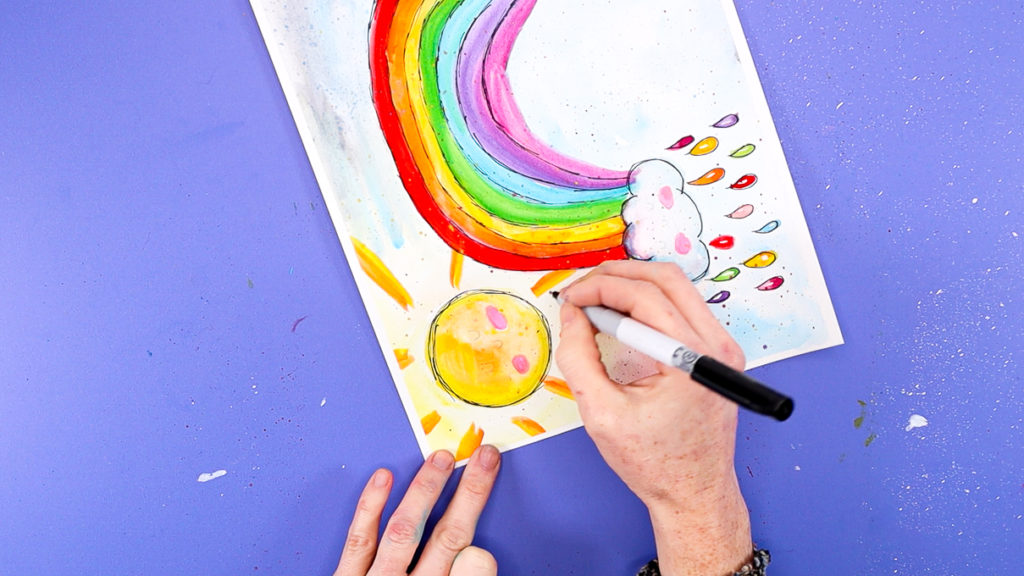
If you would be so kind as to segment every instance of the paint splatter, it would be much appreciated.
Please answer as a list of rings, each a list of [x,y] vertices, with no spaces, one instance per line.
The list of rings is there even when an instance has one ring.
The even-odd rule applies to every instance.
[[[748,204],[744,204],[739,207],[731,213],[727,215],[728,218],[737,219],[743,219],[749,216],[753,213],[754,209],[752,205]]]
[[[728,300],[731,295],[730,291],[720,291],[709,299],[707,301],[708,304],[717,304],[722,303]]]
[[[776,260],[776,254],[771,251],[763,251],[752,257],[743,263],[743,265],[749,268],[763,268],[772,265]]]
[[[689,154],[695,156],[702,156],[710,153],[717,149],[719,143],[717,138],[713,137],[707,137],[699,142],[690,150]]]
[[[747,144],[730,153],[730,157],[737,158],[743,158],[748,156],[753,153],[756,148],[754,144]]]
[[[731,189],[738,190],[742,190],[747,189],[753,186],[757,181],[757,176],[753,174],[746,174],[737,180],[737,181],[728,187]]]
[[[926,427],[929,423],[927,419],[923,416],[918,414],[913,414],[909,418],[907,426],[905,427],[905,431],[910,431],[916,428]]]
[[[225,476],[227,473],[227,471],[222,469],[213,472],[207,473],[202,473],[198,476],[197,481],[203,483]]]
[[[767,223],[759,229],[754,231],[755,233],[762,234],[766,234],[772,232],[778,228],[780,224],[780,220],[774,220]]]
[[[725,174],[725,170],[719,167],[715,167],[707,172],[699,178],[687,183],[696,186],[702,186],[711,184],[717,182],[723,178]]]
[[[735,125],[739,122],[739,118],[737,114],[729,114],[724,117],[714,124],[713,127],[718,128],[727,128],[731,127]]]
[[[727,235],[721,235],[708,243],[713,247],[724,250],[732,248],[734,245],[734,237]]]
[[[865,401],[861,400],[857,400],[857,402],[860,407],[861,411],[858,417],[856,417],[853,421],[854,428],[857,429],[861,428],[867,415],[867,405]]]
[[[711,281],[718,282],[722,282],[731,280],[735,278],[740,274],[740,270],[734,267],[730,267],[717,275],[711,279]]]
[[[757,290],[762,291],[770,291],[775,290],[780,287],[784,283],[784,279],[780,276],[776,276],[769,279],[756,287]]]
[[[293,324],[291,328],[291,333],[295,333],[297,328],[299,324],[305,320],[308,316],[302,316],[293,322]]]
[[[671,150],[678,150],[683,148],[693,143],[695,139],[692,135],[687,135],[676,142],[666,149]]]

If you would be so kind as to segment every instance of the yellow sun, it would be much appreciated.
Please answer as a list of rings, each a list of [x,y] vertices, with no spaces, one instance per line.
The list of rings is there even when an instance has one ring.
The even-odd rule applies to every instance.
[[[438,384],[454,397],[470,404],[489,407],[508,406],[523,401],[539,388],[549,367],[551,344],[550,329],[542,313],[530,303],[509,293],[491,290],[471,290],[460,294],[447,303],[434,318],[429,331],[426,355]]]

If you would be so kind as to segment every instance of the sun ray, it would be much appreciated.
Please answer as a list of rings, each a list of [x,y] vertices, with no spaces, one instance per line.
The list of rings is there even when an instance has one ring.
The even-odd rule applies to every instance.
[[[437,411],[435,410],[421,418],[421,425],[425,434],[429,435],[438,423],[440,422],[441,418]]]
[[[524,416],[517,416],[511,418],[512,423],[516,425],[530,436],[536,436],[545,432],[546,431],[544,427],[532,419]]]
[[[548,291],[562,282],[577,271],[573,269],[559,270],[550,272],[541,277],[532,287],[531,290],[535,296],[540,297],[543,293]]]
[[[414,357],[408,353],[408,349],[400,348],[402,349],[394,349],[394,353],[398,363],[400,369],[404,369],[415,361],[415,357]]]
[[[544,388],[550,392],[570,400],[574,400],[574,397],[565,380],[550,376],[545,378],[543,382]]]
[[[408,309],[413,303],[411,296],[377,255],[368,249],[364,244],[354,237],[350,237],[356,252],[358,260],[363,271],[404,309]]]
[[[450,265],[449,276],[450,283],[452,287],[458,289],[461,281],[463,267],[464,257],[462,253],[453,250],[452,252]]]
[[[484,431],[476,427],[475,423],[471,423],[469,428],[460,441],[456,454],[456,461],[461,461],[469,458],[481,444],[484,436]]]

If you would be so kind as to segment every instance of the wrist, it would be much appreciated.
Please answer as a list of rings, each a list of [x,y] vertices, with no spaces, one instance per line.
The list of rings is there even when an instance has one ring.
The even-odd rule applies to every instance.
[[[650,512],[665,514],[669,513],[686,512],[699,516],[721,509],[723,503],[732,505],[738,500],[743,503],[731,455],[718,459],[706,459],[705,461],[681,464],[674,466],[662,464],[658,480],[643,493],[637,493]]]
[[[677,501],[659,501],[648,505],[656,542],[661,571],[664,576],[731,574],[750,561],[753,548],[748,511],[734,474],[729,479],[698,494],[690,494]]]

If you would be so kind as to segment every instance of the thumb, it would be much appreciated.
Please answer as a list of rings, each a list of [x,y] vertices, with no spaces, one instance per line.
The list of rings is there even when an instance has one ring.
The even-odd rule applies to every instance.
[[[450,576],[497,576],[497,563],[494,557],[487,550],[473,546],[469,546],[458,553],[452,565]]]
[[[609,378],[596,343],[592,326],[581,309],[568,302],[564,302],[560,311],[561,324],[560,341],[556,353],[556,362],[560,370],[577,401],[582,412],[586,412],[586,405],[595,402],[601,402],[602,398],[616,392],[615,385]]]

